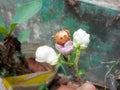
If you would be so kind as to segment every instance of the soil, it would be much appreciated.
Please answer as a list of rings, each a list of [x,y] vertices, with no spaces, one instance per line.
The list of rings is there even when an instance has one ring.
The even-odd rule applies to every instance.
[[[23,54],[22,55],[21,48],[21,44],[17,39],[17,38],[13,36],[9,36],[5,38],[3,42],[0,42],[0,76],[2,77],[11,76],[15,76],[25,74],[31,73],[35,72],[46,71],[50,69],[51,69],[53,68],[49,65],[45,63],[39,63],[34,60],[34,58],[27,58],[27,60]]]
[[[57,90],[57,87],[58,89],[61,85],[65,85],[75,87],[79,87],[81,84],[82,83],[78,80],[74,78],[65,76],[66,75],[61,74],[57,74],[56,78],[55,78],[49,87],[50,90]]]
[[[85,80],[77,79],[77,78],[69,76],[68,77],[62,74],[58,73],[56,77],[53,81],[49,86],[49,90],[56,90],[61,86],[66,86],[75,88],[79,87],[88,81]],[[110,87],[106,87],[107,88],[105,89],[105,87],[103,86],[98,83],[90,82],[89,80],[89,82],[95,86],[97,90],[115,90],[120,90],[120,80],[115,80],[118,82],[116,82],[116,87],[114,87],[115,85],[111,85]],[[74,88],[73,90],[75,90]]]
[[[61,74],[57,74],[56,78],[55,78],[51,84],[49,86],[49,90],[57,90],[60,86],[64,86],[75,87],[75,88],[79,87],[87,81],[83,81],[80,79],[78,79],[74,77],[74,78],[70,76],[68,77],[64,76],[66,75]],[[106,89],[104,87],[99,85],[92,82],[91,82],[96,88],[96,89],[100,90],[104,90]],[[110,90],[108,88],[106,90]]]

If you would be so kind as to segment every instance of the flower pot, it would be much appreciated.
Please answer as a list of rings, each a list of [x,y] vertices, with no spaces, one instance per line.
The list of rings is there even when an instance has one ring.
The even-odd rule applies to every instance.
[[[7,90],[38,90],[38,86],[39,87],[41,83],[45,83],[49,84],[54,78],[56,74],[56,71],[51,70],[51,71],[40,72],[28,74],[26,74],[18,76],[12,76],[3,78],[3,82]]]
[[[16,76],[8,76],[3,78],[2,80],[4,85],[6,89],[7,90],[38,90],[39,87],[41,83],[45,83],[48,84],[55,78],[57,71],[47,65],[47,68],[46,69],[44,68],[46,64],[42,64],[35,61],[34,58],[28,58],[30,57],[34,57],[34,53],[36,49],[39,45],[40,44],[26,44],[26,43],[22,45],[22,52],[26,55],[26,59],[29,69],[33,72],[29,73],[28,73]],[[32,50],[28,48],[33,47]],[[17,67],[19,67],[18,65]]]

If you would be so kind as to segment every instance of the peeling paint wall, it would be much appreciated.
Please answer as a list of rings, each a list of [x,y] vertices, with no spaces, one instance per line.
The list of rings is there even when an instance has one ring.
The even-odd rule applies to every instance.
[[[79,67],[84,69],[87,71],[86,75],[85,75],[87,79],[96,82],[100,82],[98,83],[104,84],[104,76],[106,72],[111,65],[109,64],[104,64],[104,62],[115,61],[119,58],[120,58],[120,52],[119,48],[120,44],[120,30],[119,11],[111,9],[112,8],[106,8],[92,4],[84,2],[78,2],[78,5],[74,7],[69,5],[64,2],[64,0],[52,0],[46,1],[48,0],[43,0],[43,5],[41,10],[31,19],[29,21],[18,26],[14,32],[16,36],[21,32],[25,30],[25,29],[29,29],[32,31],[31,35],[26,42],[31,43],[38,43],[45,44],[49,45],[53,47],[52,35],[57,31],[61,29],[68,28],[71,32],[71,36],[74,31],[80,28],[84,29],[85,30],[89,33],[91,34],[91,41],[87,50],[82,52],[81,55],[80,63]],[[28,0],[0,0],[0,16],[2,16],[6,23],[7,27],[14,13],[16,7],[25,2],[30,1]],[[114,19],[116,18],[118,14],[118,20]],[[31,47],[34,48],[34,46]]]

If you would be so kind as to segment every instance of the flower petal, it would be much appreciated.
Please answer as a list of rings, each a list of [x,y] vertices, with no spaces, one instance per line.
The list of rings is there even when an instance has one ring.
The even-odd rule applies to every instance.
[[[55,65],[57,63],[58,59],[57,55],[53,48],[49,47],[50,46],[42,45],[44,46],[40,46],[36,51],[35,56],[36,56],[35,60],[39,62],[46,62],[52,65]]]
[[[73,44],[72,41],[67,41],[64,46],[57,44],[55,44],[56,49],[61,53],[64,55],[69,54],[74,50]]]
[[[56,65],[58,61],[58,57],[57,54],[51,54],[48,58],[47,63],[51,64],[52,65]]]
[[[80,47],[82,49],[88,48],[87,47],[90,41],[90,34],[86,33],[84,30],[80,29],[76,31],[75,31],[73,35],[73,43],[74,47]]]

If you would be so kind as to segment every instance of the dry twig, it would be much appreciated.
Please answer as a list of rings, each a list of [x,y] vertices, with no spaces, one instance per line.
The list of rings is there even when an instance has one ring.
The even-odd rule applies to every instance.
[[[107,81],[107,77],[115,66],[120,63],[120,57],[116,62],[115,64],[114,64],[110,67],[105,75],[104,81],[105,87],[105,89],[103,90],[106,90],[107,84],[106,86]]]

